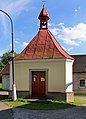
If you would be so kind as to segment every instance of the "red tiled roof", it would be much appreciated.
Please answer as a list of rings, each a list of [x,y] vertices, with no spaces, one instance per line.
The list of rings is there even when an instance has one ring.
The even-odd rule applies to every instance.
[[[49,30],[47,29],[41,29],[41,31],[40,29],[38,33],[27,46],[19,55],[14,58],[14,60],[27,60],[42,59],[51,59],[62,58],[66,58],[74,60],[67,52],[65,52],[58,42],[56,40]]]
[[[2,75],[8,75],[10,72],[10,64],[8,62],[7,64],[3,70],[1,72]]]
[[[40,19],[41,17],[45,17],[44,16],[48,18],[48,21],[50,17],[49,17],[48,13],[45,8],[42,8],[42,11],[40,13],[38,18]]]
[[[76,73],[86,73],[86,55],[71,55],[75,60],[73,66],[73,72]]]

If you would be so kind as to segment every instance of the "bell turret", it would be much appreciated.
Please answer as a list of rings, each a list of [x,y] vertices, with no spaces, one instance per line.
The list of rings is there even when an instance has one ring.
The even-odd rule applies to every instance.
[[[44,4],[43,7],[40,13],[38,18],[40,19],[40,29],[48,29],[48,21],[50,18],[48,14],[48,13],[44,7]]]

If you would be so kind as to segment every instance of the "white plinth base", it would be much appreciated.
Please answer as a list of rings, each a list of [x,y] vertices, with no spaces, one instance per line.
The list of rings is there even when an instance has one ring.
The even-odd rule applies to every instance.
[[[12,89],[12,97],[13,101],[16,101],[17,99],[16,87],[15,84],[13,84]]]

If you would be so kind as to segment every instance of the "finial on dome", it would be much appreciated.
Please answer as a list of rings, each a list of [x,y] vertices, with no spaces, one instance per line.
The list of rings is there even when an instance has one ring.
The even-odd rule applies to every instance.
[[[45,6],[46,0],[42,0],[43,5],[43,9]]]
[[[43,4],[43,7],[40,13],[38,19],[39,17],[40,23],[40,29],[48,29],[48,21],[50,18],[47,11],[46,12],[45,3],[47,1],[43,0],[42,0]]]

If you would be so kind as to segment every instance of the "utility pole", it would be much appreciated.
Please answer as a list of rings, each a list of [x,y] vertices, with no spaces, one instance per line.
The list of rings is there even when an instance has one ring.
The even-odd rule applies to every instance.
[[[14,58],[13,60],[14,56],[14,45],[13,34],[14,36],[13,31],[13,23],[12,19],[8,13],[2,10],[0,10],[0,12],[1,12],[8,16],[10,20],[11,24],[11,29],[12,43],[12,48],[11,52],[12,64],[12,82],[13,80],[12,89],[12,98],[14,102],[17,98],[16,89],[16,88],[14,80]]]

